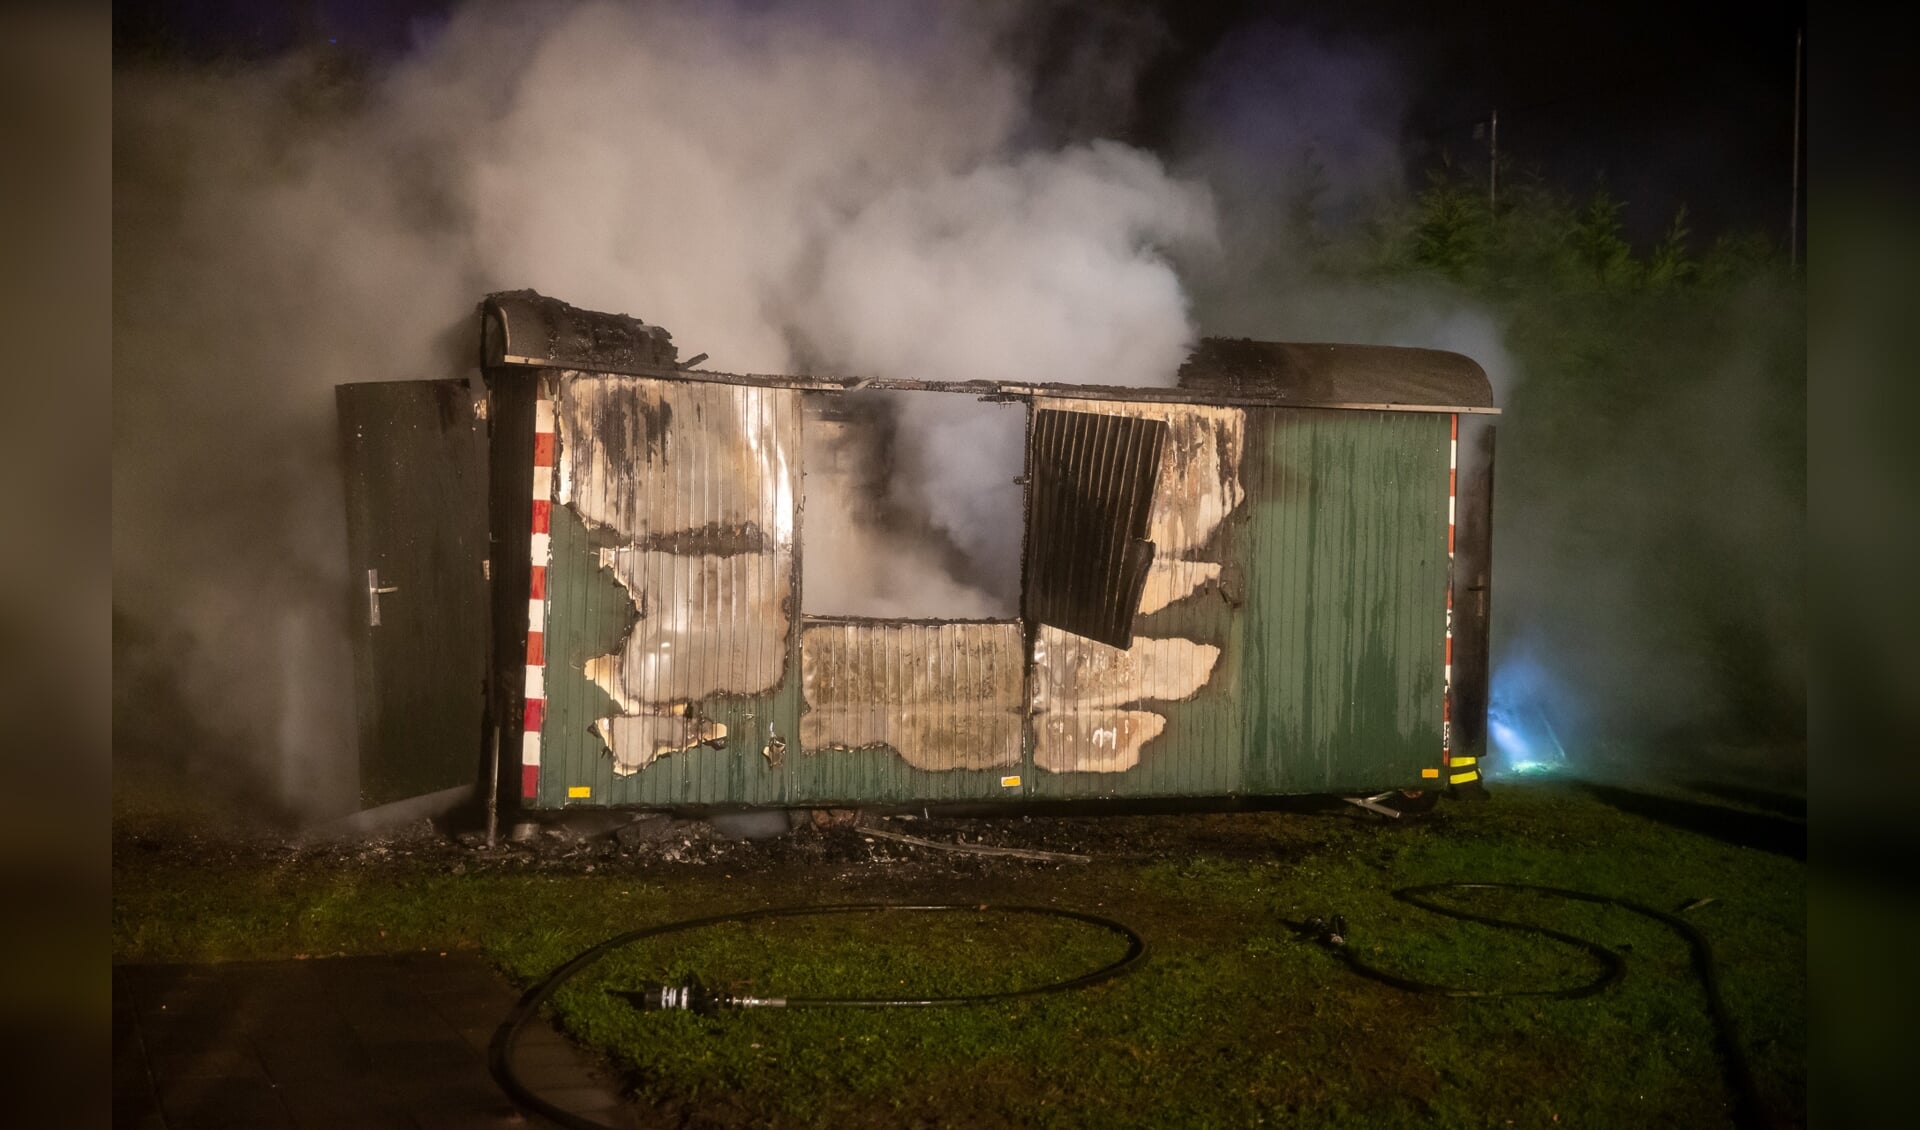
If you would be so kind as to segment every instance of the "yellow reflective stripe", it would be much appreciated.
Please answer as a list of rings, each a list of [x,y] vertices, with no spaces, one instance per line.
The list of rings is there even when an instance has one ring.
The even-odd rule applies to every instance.
[[[1472,766],[1477,764],[1477,758],[1473,757],[1467,757],[1453,756],[1450,762],[1451,766],[1455,767]]]
[[[1480,776],[1474,769],[1463,773],[1458,773],[1452,774],[1449,778],[1449,784],[1462,784],[1477,780]]]

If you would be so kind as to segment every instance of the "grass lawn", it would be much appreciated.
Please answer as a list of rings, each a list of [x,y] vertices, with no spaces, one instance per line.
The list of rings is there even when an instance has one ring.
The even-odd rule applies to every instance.
[[[1152,956],[1139,973],[1087,991],[997,1006],[921,1011],[757,1011],[714,1018],[639,1013],[606,992],[696,974],[708,984],[755,996],[928,995],[989,991],[1071,976],[1119,956],[1121,942],[1087,926],[992,913],[787,920],[666,937],[631,947],[577,979],[554,1002],[562,1026],[625,1069],[638,1101],[700,1124],[1239,1126],[1286,1121],[1315,1125],[1715,1126],[1731,1122],[1711,1024],[1682,939],[1626,911],[1526,896],[1474,897],[1473,909],[1545,923],[1625,951],[1631,968],[1619,988],[1587,1000],[1462,1000],[1410,995],[1357,977],[1286,923],[1339,912],[1367,960],[1428,981],[1488,987],[1572,985],[1592,975],[1586,957],[1551,943],[1426,915],[1389,897],[1394,887],[1464,878],[1578,887],[1670,909],[1711,898],[1685,915],[1708,936],[1762,1092],[1785,1123],[1805,1123],[1805,865],[1628,814],[1566,782],[1504,786],[1489,805],[1445,805],[1429,819],[1386,824],[1353,810],[916,822],[902,827],[925,836],[1086,851],[1092,864],[1061,864],[959,856],[862,838],[856,828],[807,829],[774,843],[623,847],[609,839],[538,849],[473,850],[421,837],[350,850],[215,840],[155,815],[122,810],[116,821],[113,924],[116,961],[214,961],[470,947],[482,951],[519,984],[530,984],[582,948],[636,926],[753,907],[807,902],[908,901],[1055,904],[1122,919],[1147,938]]]

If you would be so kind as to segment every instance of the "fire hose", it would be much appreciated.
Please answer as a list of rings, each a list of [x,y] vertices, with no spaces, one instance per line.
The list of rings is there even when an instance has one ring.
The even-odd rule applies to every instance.
[[[1725,1080],[1735,1099],[1735,1123],[1742,1127],[1771,1127],[1775,1124],[1762,1099],[1739,1040],[1734,1022],[1721,992],[1716,964],[1706,938],[1690,923],[1669,912],[1629,900],[1575,889],[1518,883],[1488,882],[1448,882],[1393,889],[1395,899],[1426,911],[1486,926],[1545,937],[1587,952],[1601,969],[1590,981],[1565,987],[1541,989],[1468,989],[1425,982],[1387,971],[1357,958],[1343,916],[1292,924],[1297,931],[1324,946],[1355,973],[1406,992],[1460,998],[1540,997],[1550,999],[1575,999],[1595,995],[1617,984],[1626,974],[1626,958],[1615,949],[1541,925],[1484,915],[1432,900],[1431,896],[1446,891],[1522,891],[1624,909],[1658,922],[1682,936],[1689,946],[1693,968],[1702,985],[1715,1031]]]
[[[916,905],[875,903],[788,906],[736,912],[645,927],[619,934],[576,955],[523,995],[489,1043],[489,1067],[496,1081],[520,1109],[536,1113],[569,1130],[607,1130],[611,1128],[553,1105],[528,1088],[513,1071],[512,1052],[522,1028],[565,983],[615,950],[649,938],[725,924],[828,915],[963,912],[1014,913],[1071,920],[1099,927],[1127,940],[1128,950],[1113,962],[1082,975],[1037,986],[990,993],[918,998],[743,997],[711,990],[692,978],[677,986],[664,985],[641,991],[612,991],[643,1010],[681,1010],[707,1014],[746,1008],[922,1008],[989,1004],[1084,989],[1131,972],[1144,962],[1148,951],[1144,939],[1125,924],[1093,914],[1047,906],[969,904]]]
[[[525,993],[494,1035],[489,1048],[489,1066],[497,1082],[520,1109],[536,1113],[569,1130],[611,1130],[603,1125],[554,1106],[527,1087],[513,1072],[512,1052],[522,1029],[565,983],[615,950],[649,938],[726,924],[824,915],[962,912],[1016,913],[1065,919],[1097,926],[1127,940],[1127,952],[1113,962],[1079,976],[1032,987],[991,993],[911,998],[744,997],[710,989],[694,978],[638,991],[609,990],[642,1010],[687,1011],[706,1015],[751,1008],[921,1008],[987,1004],[1085,989],[1134,971],[1145,961],[1148,946],[1138,933],[1121,922],[1082,912],[1043,906],[968,904],[914,905],[875,903],[788,906],[736,912],[645,927],[619,934],[576,955]],[[1720,988],[1717,969],[1707,940],[1694,926],[1673,914],[1629,900],[1572,889],[1519,883],[1448,882],[1395,889],[1392,897],[1420,909],[1480,925],[1544,937],[1586,952],[1600,968],[1592,979],[1566,987],[1470,989],[1425,982],[1381,969],[1357,957],[1343,916],[1289,924],[1300,934],[1323,945],[1354,973],[1406,992],[1460,998],[1535,997],[1572,1000],[1595,995],[1620,983],[1627,969],[1624,955],[1605,945],[1548,927],[1485,915],[1431,900],[1443,891],[1520,891],[1618,907],[1663,924],[1687,940],[1694,969],[1705,991],[1726,1080],[1735,1098],[1735,1120],[1740,1127],[1774,1126],[1756,1085]]]

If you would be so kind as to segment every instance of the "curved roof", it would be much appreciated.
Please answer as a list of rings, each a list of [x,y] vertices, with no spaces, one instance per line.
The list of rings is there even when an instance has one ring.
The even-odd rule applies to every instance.
[[[944,382],[901,379],[792,375],[742,375],[682,369],[669,332],[630,316],[584,310],[526,289],[489,295],[483,302],[483,366],[524,365],[609,373],[676,376],[683,379],[833,391],[864,388],[956,392],[992,397],[1060,396],[1095,400],[1496,412],[1490,383],[1482,366],[1458,353],[1426,349],[1321,343],[1282,343],[1220,338],[1203,338],[1179,369],[1174,387],[1123,387],[995,380]]]
[[[1179,370],[1179,387],[1232,398],[1265,399],[1290,403],[1350,404],[1494,408],[1490,379],[1478,363],[1458,353],[1429,349],[1318,343],[1277,343],[1241,339],[1204,338]]]

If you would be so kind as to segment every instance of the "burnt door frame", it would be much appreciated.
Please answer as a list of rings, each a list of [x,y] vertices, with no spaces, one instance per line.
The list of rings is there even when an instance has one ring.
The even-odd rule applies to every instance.
[[[1489,747],[1487,731],[1490,690],[1490,625],[1491,621],[1493,505],[1497,425],[1495,417],[1463,414],[1460,418],[1456,550],[1449,582],[1452,613],[1453,667],[1449,708],[1450,745],[1453,758],[1473,767],[1483,783]],[[1444,768],[1450,788],[1455,765]]]

